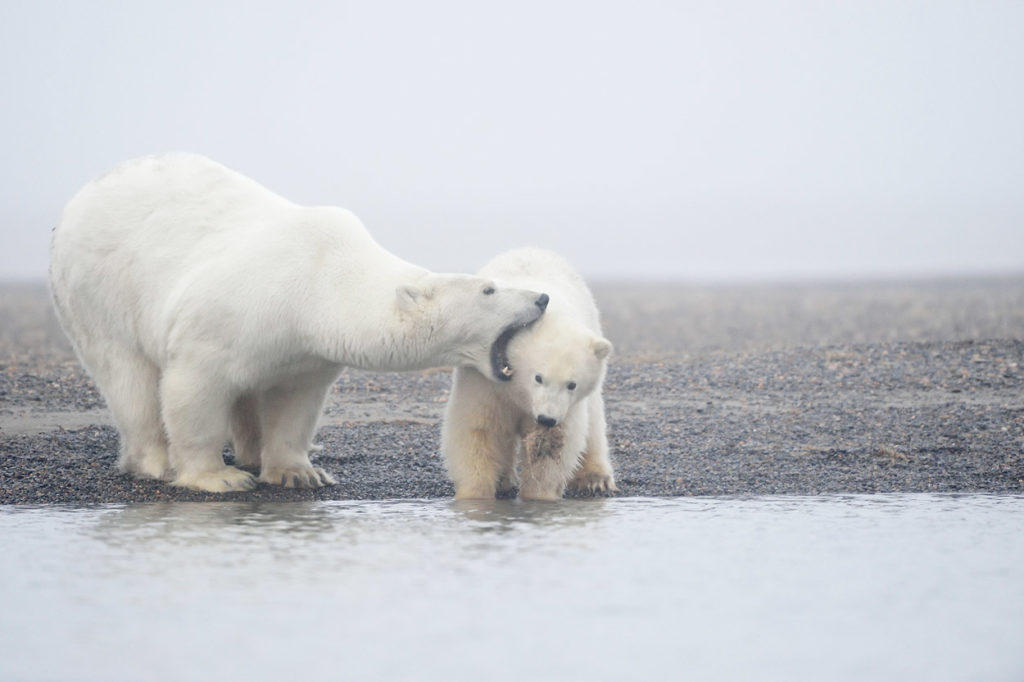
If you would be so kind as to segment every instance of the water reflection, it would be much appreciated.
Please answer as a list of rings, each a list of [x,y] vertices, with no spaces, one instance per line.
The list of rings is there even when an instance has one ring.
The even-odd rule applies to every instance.
[[[338,533],[337,516],[325,505],[313,502],[279,503],[233,503],[187,503],[168,502],[120,506],[118,513],[101,515],[90,530],[91,536],[99,542],[119,545],[151,542],[216,543],[228,538],[242,538],[259,531],[272,535],[281,534],[291,537],[294,542],[316,541],[320,535]]]
[[[1024,498],[1011,496],[892,496],[566,500],[555,504],[509,500],[454,502],[448,500],[308,503],[177,503],[75,508],[0,507],[0,586],[5,606],[0,617],[0,679],[271,679],[295,676],[300,655],[303,676],[366,679],[598,679],[690,677],[697,679],[1022,679],[1024,659],[1019,653],[1024,595]]]
[[[582,527],[606,517],[609,512],[606,499],[596,498],[583,500],[562,500],[553,503],[549,502],[514,500],[457,500],[447,503],[451,510],[464,521],[473,522],[469,527],[480,533],[506,533],[518,530],[525,526],[536,526],[548,528]]]
[[[226,541],[243,542],[250,538],[286,537],[289,543],[355,541],[364,533],[397,531],[396,525],[405,529],[426,526],[432,534],[458,533],[499,534],[522,532],[529,528],[550,533],[569,528],[583,528],[606,517],[611,511],[603,499],[567,500],[553,503],[511,500],[328,502],[250,503],[157,503],[93,508],[93,522],[87,532],[94,541],[111,546],[144,547],[147,543],[188,544],[218,544]],[[82,509],[67,509],[66,514],[82,514]]]

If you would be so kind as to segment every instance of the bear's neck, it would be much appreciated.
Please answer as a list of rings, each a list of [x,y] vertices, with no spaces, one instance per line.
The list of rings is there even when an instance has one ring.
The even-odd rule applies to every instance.
[[[447,364],[442,350],[434,347],[430,335],[418,330],[407,329],[383,320],[381,325],[375,325],[368,335],[342,333],[337,336],[330,357],[333,362],[362,369],[381,371],[407,371],[425,369]]]
[[[447,349],[437,342],[436,321],[429,319],[427,313],[401,311],[396,304],[396,289],[403,284],[414,284],[427,272],[419,268],[402,268],[385,278],[376,273],[373,286],[354,288],[366,293],[357,301],[340,301],[334,308],[334,314],[325,320],[317,335],[318,353],[333,363],[369,370],[386,371],[406,371],[424,369],[448,364]],[[343,287],[340,291],[353,291],[352,287]]]

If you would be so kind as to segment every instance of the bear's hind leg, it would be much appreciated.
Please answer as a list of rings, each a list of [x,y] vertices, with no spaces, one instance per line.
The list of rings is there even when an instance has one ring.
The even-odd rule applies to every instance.
[[[336,378],[336,373],[306,375],[265,391],[260,398],[261,421],[263,432],[263,450],[259,481],[291,488],[316,488],[337,483],[336,479],[323,469],[312,465],[309,459],[309,452],[326,396],[327,391]]]
[[[259,397],[254,393],[248,393],[238,398],[232,408],[230,429],[232,446],[235,457],[235,465],[258,472],[260,465],[263,440],[259,409]]]
[[[97,382],[102,388],[121,437],[120,452],[117,465],[120,471],[141,478],[163,479],[168,469],[168,445],[161,418],[159,391],[159,369],[142,355],[118,348],[114,350],[108,350],[106,356],[95,370]]]
[[[231,410],[237,397],[228,390],[226,381],[215,373],[202,367],[183,364],[165,369],[161,382],[162,411],[170,446],[170,464],[177,471],[173,485],[211,492],[223,492],[251,490],[255,485],[255,476],[235,467],[225,465],[222,456],[223,446],[228,439]]]

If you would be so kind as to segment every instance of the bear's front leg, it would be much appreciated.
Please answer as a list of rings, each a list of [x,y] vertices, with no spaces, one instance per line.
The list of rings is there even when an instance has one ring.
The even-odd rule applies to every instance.
[[[519,495],[521,499],[552,500],[560,499],[564,493],[565,487],[578,465],[580,453],[584,442],[578,427],[572,420],[568,420],[561,425],[549,428],[541,426],[533,426],[523,437],[523,462]]]
[[[514,456],[510,456],[499,471],[498,474],[496,490],[499,495],[510,493],[519,487],[519,477],[515,467],[515,461]]]
[[[444,449],[444,454],[447,467],[455,487],[455,499],[494,499],[500,482],[509,467],[505,463],[512,460],[515,445],[514,441],[497,439],[491,428],[457,425],[447,430]],[[502,481],[507,486],[511,481]]]
[[[294,380],[286,386],[275,387],[264,392],[259,402],[264,443],[259,481],[291,488],[316,488],[337,483],[336,479],[323,469],[312,465],[308,455],[327,391],[334,380],[335,374],[309,376]]]
[[[609,453],[606,423],[604,413],[603,399],[599,392],[588,398],[587,408],[590,415],[587,439],[581,464],[568,485],[570,491],[585,495],[616,493],[617,488]]]
[[[248,393],[238,398],[232,408],[230,429],[232,446],[235,457],[235,466],[258,473],[260,467],[263,438],[260,420],[259,397],[256,393]]]
[[[494,384],[474,369],[461,367],[454,371],[452,389],[446,409],[442,429],[442,454],[450,477],[454,483],[457,499],[494,499],[499,487],[511,484],[518,437],[514,427],[514,417],[508,407],[497,397]]]

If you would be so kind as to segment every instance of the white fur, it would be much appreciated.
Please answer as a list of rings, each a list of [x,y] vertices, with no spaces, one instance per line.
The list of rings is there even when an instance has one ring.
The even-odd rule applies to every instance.
[[[602,335],[597,308],[586,284],[560,256],[540,249],[520,249],[503,254],[486,265],[479,273],[514,286],[540,287],[552,297],[546,313],[534,326],[514,338],[507,349],[514,376],[505,384],[494,382],[472,367],[456,368],[442,431],[442,452],[458,498],[493,498],[496,492],[514,488],[519,478],[519,496],[528,499],[560,499],[567,485],[580,491],[605,492],[616,490],[609,454],[601,386],[611,345]],[[550,428],[538,424],[539,419],[556,421]],[[521,460],[521,475],[516,476],[516,459]]]
[[[433,273],[398,258],[377,245],[354,214],[336,207],[299,207],[233,171],[200,156],[173,154],[130,161],[83,188],[69,203],[53,236],[50,280],[57,313],[82,362],[92,374],[108,402],[121,435],[120,469],[139,476],[162,477],[175,471],[174,484],[210,491],[248,489],[256,482],[248,472],[225,466],[220,452],[230,436],[240,465],[261,466],[259,481],[312,488],[334,482],[329,474],[312,466],[307,456],[326,394],[344,365],[384,371],[469,364],[489,374],[491,344],[506,327],[535,319],[540,313],[536,292],[501,287],[484,277]]]

